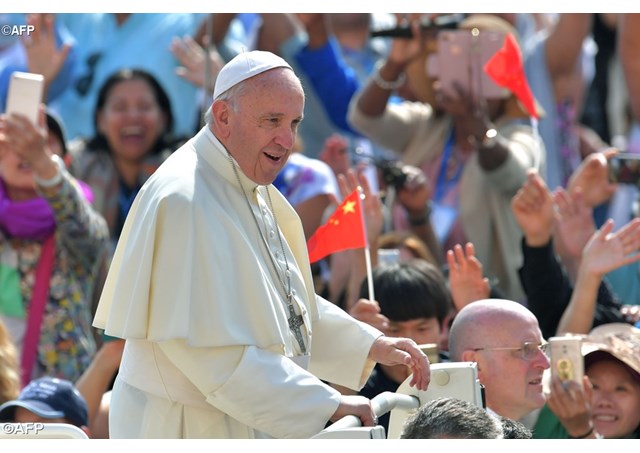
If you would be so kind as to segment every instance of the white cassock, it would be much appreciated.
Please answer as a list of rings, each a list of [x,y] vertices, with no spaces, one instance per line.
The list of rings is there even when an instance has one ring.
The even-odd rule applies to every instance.
[[[354,320],[342,310],[314,293],[304,234],[298,215],[275,187],[269,186],[275,217],[284,237],[283,246],[291,269],[296,311],[304,317],[303,335],[311,356],[304,356],[288,326],[282,279],[285,262],[265,187],[257,186],[238,169],[238,173],[251,205],[252,215],[225,150],[206,125],[197,135],[170,156],[141,189],[128,216],[114,256],[93,324],[108,334],[127,339],[121,366],[112,394],[109,423],[111,438],[307,438],[321,431],[338,406],[340,394],[322,380],[360,390],[375,364],[367,358],[372,343],[381,333],[370,326]],[[267,246],[280,269],[276,273]]]

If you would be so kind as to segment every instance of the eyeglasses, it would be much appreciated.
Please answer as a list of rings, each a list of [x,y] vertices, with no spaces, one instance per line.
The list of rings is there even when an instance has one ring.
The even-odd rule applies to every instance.
[[[549,346],[547,342],[543,339],[542,343],[530,342],[524,342],[521,347],[494,347],[478,348],[472,349],[473,351],[492,350],[503,350],[518,351],[520,356],[524,360],[530,360],[534,359],[539,351],[543,352],[546,356]]]

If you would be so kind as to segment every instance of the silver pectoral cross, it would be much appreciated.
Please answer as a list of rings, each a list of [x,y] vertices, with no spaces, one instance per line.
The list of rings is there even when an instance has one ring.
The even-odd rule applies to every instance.
[[[303,315],[297,315],[293,307],[292,297],[290,294],[288,297],[288,308],[289,312],[288,323],[290,329],[293,333],[300,347],[302,354],[306,354],[306,347],[304,341],[303,335],[300,327],[304,325]]]

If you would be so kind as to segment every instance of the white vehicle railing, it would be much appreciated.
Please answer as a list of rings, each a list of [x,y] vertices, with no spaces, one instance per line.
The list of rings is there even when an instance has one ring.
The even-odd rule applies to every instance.
[[[431,400],[444,396],[454,397],[474,403],[480,407],[484,407],[482,388],[477,378],[477,364],[473,362],[445,362],[431,364],[431,380],[427,390],[421,391],[409,385],[411,375],[401,384],[396,392],[383,392],[372,399],[371,403],[375,414],[379,417],[389,412],[390,418],[387,434],[382,426],[362,427],[360,419],[354,415],[344,416],[312,438],[316,438],[399,439],[406,419],[417,409]]]

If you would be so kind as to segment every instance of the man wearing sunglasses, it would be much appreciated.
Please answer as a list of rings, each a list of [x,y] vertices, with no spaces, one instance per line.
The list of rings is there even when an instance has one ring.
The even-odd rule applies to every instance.
[[[520,303],[501,299],[487,299],[471,303],[459,311],[451,327],[449,338],[449,349],[452,361],[469,361],[477,363],[478,379],[485,388],[486,407],[499,415],[514,420],[521,421],[535,410],[541,408],[545,402],[542,379],[544,370],[551,366],[546,354],[547,344],[543,338],[536,316]]]

